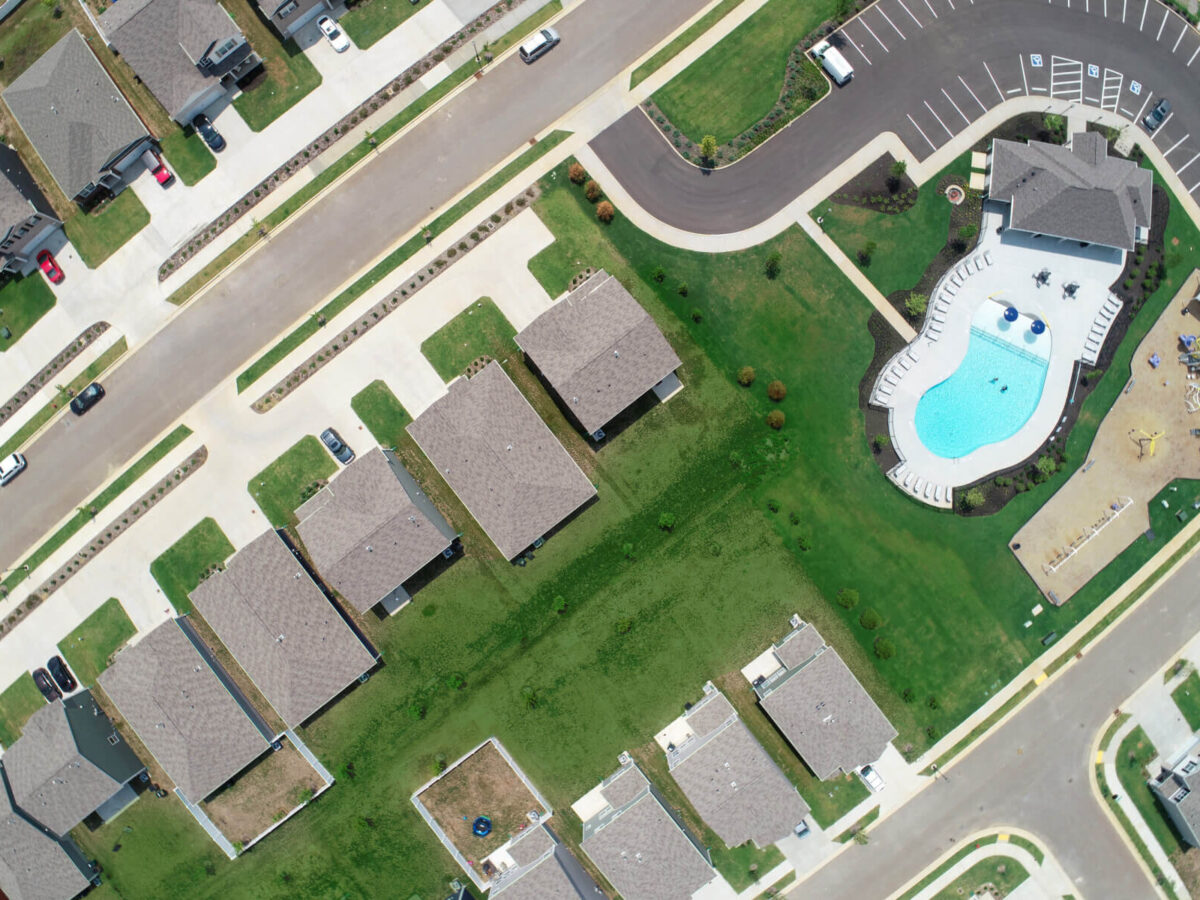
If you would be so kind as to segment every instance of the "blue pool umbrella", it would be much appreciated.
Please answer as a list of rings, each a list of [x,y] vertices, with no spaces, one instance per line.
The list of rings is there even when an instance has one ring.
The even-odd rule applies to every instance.
[[[1036,335],[1042,334],[1045,330],[1045,323],[1039,319],[1035,319],[1031,325],[1031,331]]]
[[[1014,322],[1018,319],[1019,314],[1015,307],[1011,306],[1007,306],[1004,312],[1004,317],[1007,322]]]

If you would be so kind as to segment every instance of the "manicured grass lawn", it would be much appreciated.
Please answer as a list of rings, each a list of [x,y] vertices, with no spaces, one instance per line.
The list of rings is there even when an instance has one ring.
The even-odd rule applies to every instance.
[[[110,657],[136,633],[136,629],[117,598],[110,598],[58,644],[58,649],[74,672],[80,684],[86,687],[94,684],[100,673],[108,666]]]
[[[338,20],[342,28],[356,46],[362,49],[368,48],[423,7],[406,0],[366,0],[344,13]]]
[[[1171,694],[1172,698],[1192,731],[1200,730],[1200,674],[1193,670]]]
[[[822,227],[849,258],[857,263],[857,253],[871,241],[877,245],[870,264],[862,269],[864,274],[885,296],[896,290],[907,290],[914,287],[930,262],[947,242],[951,204],[935,190],[942,174],[953,173],[966,177],[970,171],[970,153],[956,159],[939,174],[925,182],[919,189],[917,202],[907,212],[891,215],[827,200],[812,211],[812,215],[824,217]]]
[[[66,234],[87,266],[94,269],[100,265],[150,222],[150,214],[131,189],[125,189],[109,202],[105,203],[93,212],[71,216],[64,224]]]
[[[216,160],[201,138],[190,127],[186,129],[177,129],[161,140],[161,145],[169,167],[185,185],[192,186],[200,181],[216,167]]]
[[[0,327],[7,328],[12,334],[7,338],[0,336],[0,354],[14,346],[31,327],[56,304],[56,297],[40,271],[26,276],[15,276],[0,289]]]
[[[798,4],[791,0],[771,0],[656,93],[653,100],[676,127],[696,141],[705,134],[713,134],[722,145],[752,126],[770,112],[780,97],[789,55],[801,40],[836,11],[838,0],[819,0]]]
[[[856,835],[865,833],[871,824],[878,819],[881,811],[881,807],[877,805],[871,809],[844,831],[839,834],[835,837],[835,841],[839,843],[846,843],[855,839]]]
[[[46,702],[28,673],[22,675],[0,694],[0,743],[9,748],[20,736],[21,730],[32,714]]]
[[[490,297],[482,297],[423,342],[420,350],[445,382],[463,374],[470,363],[479,357],[486,355],[494,358],[516,350],[513,340],[516,331]]]
[[[206,572],[212,568],[221,566],[234,552],[234,548],[214,519],[206,517],[190,530],[151,563],[150,572],[177,612],[183,616],[193,610],[188,594],[198,586]]]
[[[252,131],[261,131],[322,83],[322,76],[293,40],[281,42],[276,34],[256,13],[251,4],[233,1],[225,3],[225,7],[256,51],[264,60],[266,76],[248,91],[241,93],[232,104]]]
[[[315,435],[306,435],[248,483],[247,489],[273,527],[280,528],[296,524],[295,509],[312,496],[314,484],[329,478],[337,471],[338,465]]]
[[[53,6],[41,3],[23,4],[14,10],[0,25],[0,56],[4,61],[4,66],[0,70],[0,85],[7,86],[19,77],[23,72],[71,29],[72,22],[69,16],[53,17]]]
[[[727,848],[718,842],[710,848],[713,865],[730,884],[734,890],[740,892],[751,886],[759,878],[765,875],[785,859],[782,852],[772,845],[761,851],[750,841],[736,848]],[[751,865],[757,866],[752,872]]]
[[[740,4],[743,0],[723,0],[668,44],[660,49],[647,61],[635,69],[631,76],[630,88],[634,87],[659,69],[676,56]]]
[[[412,420],[392,392],[382,380],[375,380],[351,399],[352,408],[380,446],[386,449],[398,447],[405,437],[405,428]]]
[[[1028,872],[1017,860],[1004,856],[991,856],[977,863],[935,895],[934,900],[960,900],[965,896],[974,896],[976,891],[987,884],[995,885],[1000,891],[999,896],[1004,896],[1030,877]]]
[[[1148,774],[1146,767],[1159,753],[1140,726],[1133,729],[1121,742],[1115,762],[1119,780],[1126,796],[1133,801],[1142,817],[1167,855],[1171,856],[1185,849],[1155,797],[1146,784]]]

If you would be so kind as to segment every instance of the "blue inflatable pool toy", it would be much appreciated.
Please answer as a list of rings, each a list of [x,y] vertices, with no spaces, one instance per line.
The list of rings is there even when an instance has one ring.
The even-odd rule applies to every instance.
[[[479,816],[474,820],[472,829],[475,836],[485,837],[491,833],[492,825],[490,818],[486,816]]]

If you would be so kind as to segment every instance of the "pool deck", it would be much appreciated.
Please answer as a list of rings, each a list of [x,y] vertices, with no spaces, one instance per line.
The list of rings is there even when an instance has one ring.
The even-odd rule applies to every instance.
[[[916,339],[885,364],[872,390],[871,404],[888,409],[890,437],[901,461],[887,474],[900,488],[923,503],[948,509],[952,504],[953,490],[1010,467],[1031,455],[1061,426],[1062,412],[1072,393],[1076,360],[1095,361],[1119,303],[1107,290],[1123,269],[1124,253],[1107,248],[1080,247],[1079,243],[999,229],[1006,224],[1006,207],[985,202],[979,245],[942,276],[932,294],[926,318]],[[958,459],[935,456],[922,442],[915,428],[916,405],[926,391],[950,377],[958,368],[967,352],[972,324],[980,307],[991,299],[1018,309],[1026,326],[1032,317],[1044,320],[1052,347],[1041,399],[1028,421],[1010,438],[983,446]],[[1051,271],[1048,284],[1038,287],[1035,275],[1044,269]],[[1073,297],[1066,297],[1063,286],[1074,281],[1079,286]]]
[[[1103,420],[1084,464],[1014,536],[1009,546],[1020,546],[1013,552],[1045,596],[1058,605],[1067,600],[1150,527],[1148,505],[1167,484],[1178,478],[1200,478],[1200,438],[1190,435],[1191,428],[1200,428],[1200,410],[1189,414],[1185,397],[1191,385],[1200,393],[1200,380],[1187,380],[1185,367],[1178,362],[1178,334],[1200,332],[1200,320],[1181,317],[1180,311],[1200,289],[1200,269],[1193,272],[1133,354],[1131,387],[1119,396]],[[1181,492],[1169,499],[1173,512],[1184,508],[1189,516],[1200,514],[1191,507],[1192,495]],[[1152,456],[1138,444],[1144,434],[1163,433]],[[1157,352],[1163,361],[1155,370],[1147,359]]]

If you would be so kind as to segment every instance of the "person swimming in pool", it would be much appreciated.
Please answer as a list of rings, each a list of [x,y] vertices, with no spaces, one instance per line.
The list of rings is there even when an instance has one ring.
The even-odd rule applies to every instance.
[[[989,383],[994,384],[996,384],[998,380],[998,377],[993,377],[990,381]]]
[[[1000,389],[1002,393],[1006,392],[1008,390],[1008,386],[1004,385]]]

